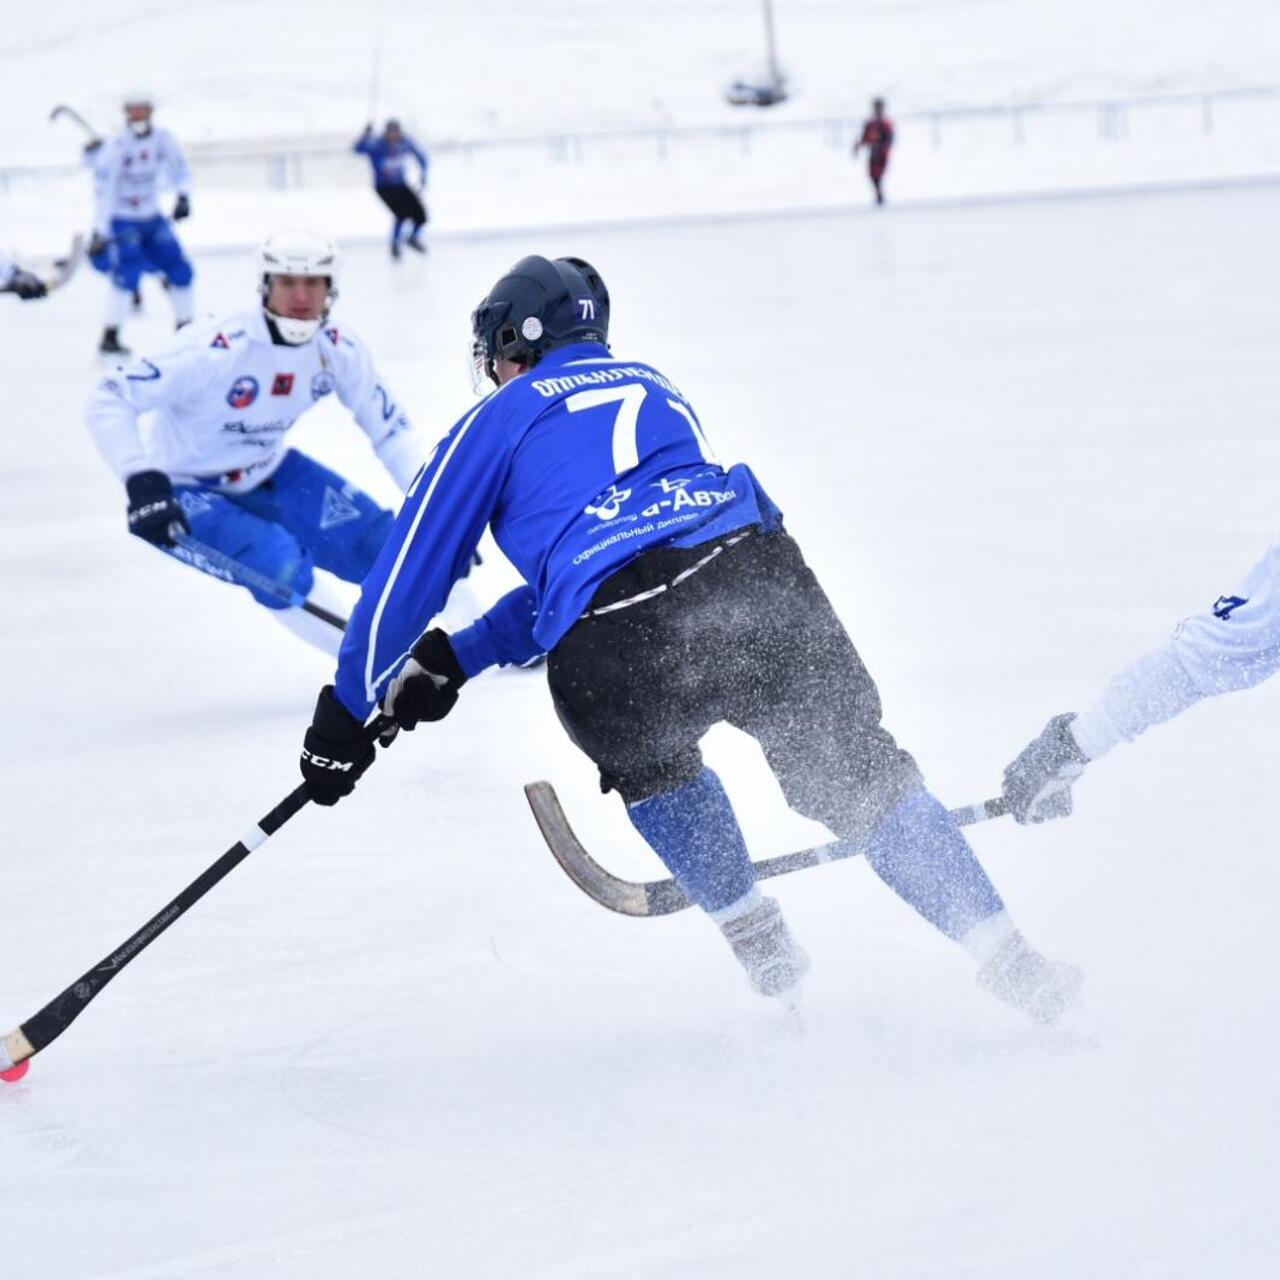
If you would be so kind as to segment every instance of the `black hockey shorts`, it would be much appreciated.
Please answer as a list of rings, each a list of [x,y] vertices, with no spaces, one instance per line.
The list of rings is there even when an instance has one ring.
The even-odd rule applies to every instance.
[[[427,214],[421,200],[412,188],[405,184],[377,185],[374,190],[398,221],[409,221],[417,225],[423,225],[427,220]]]
[[[730,546],[727,538],[690,548],[659,548],[644,554],[601,584],[588,611],[549,654],[548,677],[557,712],[570,737],[598,765],[603,790],[617,790],[629,805],[694,779],[703,766],[698,742],[711,726],[723,720],[757,739],[792,808],[825,824],[840,837],[860,841],[901,799],[924,786],[915,763],[882,725],[878,690],[795,542],[786,534],[753,531]],[[679,582],[673,582],[719,546],[721,551]],[[664,587],[642,601],[611,610],[607,607]]]

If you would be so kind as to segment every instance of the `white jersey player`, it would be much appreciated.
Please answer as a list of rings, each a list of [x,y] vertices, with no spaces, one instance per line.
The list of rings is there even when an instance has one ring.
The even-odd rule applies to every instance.
[[[1088,763],[1101,757],[1122,741],[1131,741],[1151,727],[1173,718],[1202,699],[1256,686],[1280,670],[1280,544],[1276,540],[1234,593],[1220,596],[1209,610],[1180,622],[1169,639],[1113,678],[1095,701],[1081,713],[1057,715],[1005,770],[1005,794],[1018,821],[1034,823],[1068,815],[1072,808],[1070,788]]]
[[[175,221],[189,217],[191,177],[187,162],[172,132],[152,125],[154,105],[150,93],[131,93],[124,98],[126,128],[112,140],[91,142],[86,149],[86,162],[93,171],[95,199],[94,226],[88,254],[97,267],[110,275],[112,282],[100,351],[106,354],[128,354],[119,341],[119,328],[138,289],[143,271],[161,272],[168,286],[176,324],[180,327],[193,318],[193,269],[174,233],[169,217],[160,209],[160,189],[165,185],[177,193],[171,216]]]
[[[262,577],[313,604],[317,603],[313,569],[317,565],[352,583],[365,578],[391,527],[394,515],[340,476],[287,445],[287,435],[300,415],[332,393],[349,409],[398,487],[407,488],[429,451],[380,377],[365,346],[350,330],[330,323],[329,310],[337,296],[337,250],[331,240],[296,230],[269,237],[260,251],[260,306],[190,331],[167,353],[134,360],[101,380],[87,403],[87,423],[100,451],[127,489],[129,530],[199,569],[225,576],[177,539],[186,534],[248,570],[238,581],[291,628],[334,653],[341,634],[300,607],[282,604],[280,591],[261,590]],[[139,419],[154,410],[148,429]]]

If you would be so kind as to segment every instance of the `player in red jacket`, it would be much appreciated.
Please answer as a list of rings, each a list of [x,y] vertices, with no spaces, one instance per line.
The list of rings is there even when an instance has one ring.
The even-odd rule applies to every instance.
[[[893,123],[885,114],[885,104],[883,98],[875,98],[872,104],[872,115],[864,124],[860,138],[853,148],[855,158],[863,147],[869,148],[868,174],[874,189],[877,204],[884,204],[882,180],[886,170],[895,135]]]

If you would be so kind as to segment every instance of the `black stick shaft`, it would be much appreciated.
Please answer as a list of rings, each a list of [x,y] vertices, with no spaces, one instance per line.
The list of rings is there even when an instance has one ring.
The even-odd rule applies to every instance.
[[[258,822],[251,833],[235,844],[114,951],[85,973],[19,1028],[33,1052],[43,1049],[65,1031],[102,989],[138,955],[237,866],[308,803],[305,785],[300,785]]]
[[[184,532],[176,523],[171,529],[174,540],[191,558],[196,567],[216,577],[258,590],[274,597],[290,607],[297,607],[341,631],[345,631],[346,620],[319,605],[313,604],[292,587],[252,568]]]
[[[306,612],[345,633],[347,623],[345,619],[318,605],[308,600],[304,600],[300,607]]]

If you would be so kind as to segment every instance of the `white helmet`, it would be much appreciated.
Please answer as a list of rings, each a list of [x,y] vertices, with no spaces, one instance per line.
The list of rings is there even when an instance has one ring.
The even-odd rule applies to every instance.
[[[122,97],[122,107],[126,115],[127,125],[131,132],[140,137],[151,131],[150,114],[154,109],[155,102],[154,95],[141,89],[127,91]],[[135,107],[144,107],[148,109],[148,116],[142,120],[134,121],[128,117],[129,110]]]
[[[335,243],[326,237],[303,230],[289,230],[273,233],[263,243],[259,251],[260,274],[259,293],[266,308],[272,275],[284,275],[327,278],[329,285],[324,312],[314,320],[303,320],[277,315],[267,307],[267,314],[286,344],[299,345],[311,339],[324,323],[338,295],[337,282],[339,263],[339,254]]]

